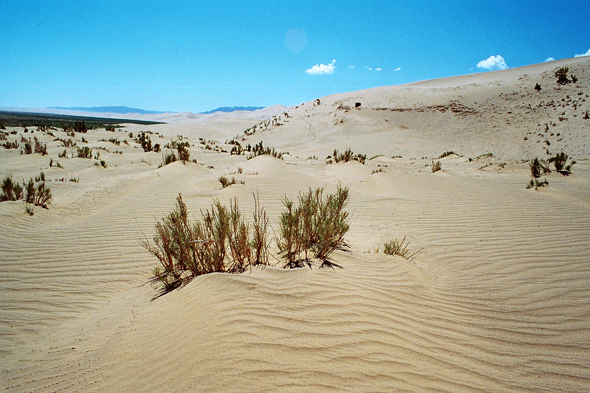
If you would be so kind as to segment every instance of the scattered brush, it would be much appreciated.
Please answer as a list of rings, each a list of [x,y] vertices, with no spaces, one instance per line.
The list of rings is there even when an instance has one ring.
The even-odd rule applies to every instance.
[[[263,155],[269,155],[279,159],[283,159],[283,155],[287,153],[280,152],[274,149],[275,148],[265,147],[263,146],[263,142],[261,141],[260,143],[255,145],[251,148],[252,154],[246,157],[249,160],[255,157]]]
[[[1,146],[8,150],[9,149],[18,149],[19,145],[20,144],[16,141],[14,141],[12,142],[8,141],[1,145]]]
[[[45,177],[42,171],[41,175],[34,180],[31,178],[24,188],[20,183],[13,181],[11,176],[9,175],[1,182],[2,194],[0,194],[0,202],[5,201],[14,201],[24,199],[27,203],[46,208],[52,198],[50,188],[46,187],[45,182]]]
[[[414,253],[413,254],[409,248],[409,241],[406,241],[406,236],[400,241],[396,239],[392,239],[384,243],[384,253],[390,255],[396,255],[401,257],[409,261],[411,261],[419,254],[421,250]]]
[[[232,185],[237,184],[245,184],[244,181],[239,181],[234,178],[236,177],[232,177],[231,180],[224,176],[222,176],[218,179],[222,186],[222,188],[225,188]]]
[[[454,154],[454,155],[458,155],[458,154],[452,151],[447,151],[443,153],[439,156],[439,159],[441,159]]]
[[[337,149],[334,149],[332,156],[327,157],[328,163],[332,163],[332,162],[336,163],[343,162],[356,161],[364,165],[366,160],[366,155],[360,154],[354,154],[350,148],[341,153],[339,153]]]

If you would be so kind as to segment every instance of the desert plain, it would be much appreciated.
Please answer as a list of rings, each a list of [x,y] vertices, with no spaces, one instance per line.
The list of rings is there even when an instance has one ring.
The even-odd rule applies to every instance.
[[[43,173],[53,197],[47,209],[35,206],[33,216],[27,215],[22,201],[0,202],[0,387],[7,392],[182,392],[590,392],[590,59],[582,57],[511,69],[319,97],[294,107],[272,107],[255,112],[192,118],[178,114],[152,116],[166,124],[122,124],[113,131],[98,129],[69,136],[62,129],[6,128],[6,142],[35,136],[47,146],[47,156],[0,147],[0,177],[24,182]],[[158,260],[142,247],[141,239],[153,237],[155,223],[173,209],[180,192],[193,218],[217,200],[225,204],[236,197],[247,218],[251,217],[256,193],[276,234],[285,196],[295,200],[300,192],[321,187],[332,193],[339,184],[350,189],[350,229],[345,237],[349,249],[335,252],[331,258],[343,268],[287,268],[271,242],[269,266],[255,267],[241,274],[216,273],[198,276],[184,286],[163,295],[149,281]],[[162,152],[147,152],[128,135],[143,131],[162,146],[176,139],[190,143],[190,161],[162,165]],[[536,157],[545,161],[561,151],[576,161],[568,177],[554,170],[542,177],[549,185],[526,189],[531,179],[530,161]],[[261,143],[284,153],[283,158],[229,154],[236,142],[243,146]],[[415,255],[412,259],[383,253],[385,241],[405,238]],[[327,163],[334,149],[367,155],[364,162]],[[554,73],[564,66],[578,81],[558,85]],[[101,154],[97,159],[75,157],[76,149],[86,146]],[[239,183],[223,188],[219,177],[234,177]],[[75,142],[77,147],[66,147],[58,138]]]

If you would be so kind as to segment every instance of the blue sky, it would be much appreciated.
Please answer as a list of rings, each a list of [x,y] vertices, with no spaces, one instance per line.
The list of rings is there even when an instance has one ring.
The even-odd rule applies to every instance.
[[[375,87],[539,63],[550,57],[560,60],[590,51],[590,4],[587,0],[489,1],[348,1],[210,1],[65,1],[0,0],[0,107],[98,106],[121,105],[153,110],[201,112],[221,106],[244,106],[295,105],[324,95]]]

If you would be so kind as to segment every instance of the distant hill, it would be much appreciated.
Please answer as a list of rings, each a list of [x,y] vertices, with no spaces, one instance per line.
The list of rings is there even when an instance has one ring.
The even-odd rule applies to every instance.
[[[202,114],[211,114],[217,112],[224,112],[245,111],[256,111],[254,110],[264,109],[264,107],[251,107],[236,106],[232,107],[220,107],[206,112],[202,112]]]
[[[85,112],[106,113],[111,113],[126,114],[130,113],[145,114],[161,114],[167,112],[157,111],[152,111],[135,108],[132,108],[124,106],[105,106],[101,107],[51,107],[47,109],[69,110]]]

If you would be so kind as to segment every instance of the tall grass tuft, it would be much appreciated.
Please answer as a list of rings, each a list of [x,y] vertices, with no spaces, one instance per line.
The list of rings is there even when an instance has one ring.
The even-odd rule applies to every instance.
[[[390,255],[395,255],[400,256],[405,259],[411,261],[417,256],[420,251],[414,253],[413,254],[409,248],[409,242],[406,241],[406,235],[401,241],[396,239],[392,239],[384,243],[384,253]]]
[[[435,162],[433,161],[432,160],[431,167],[432,173],[434,173],[441,170],[441,165],[440,161]]]

